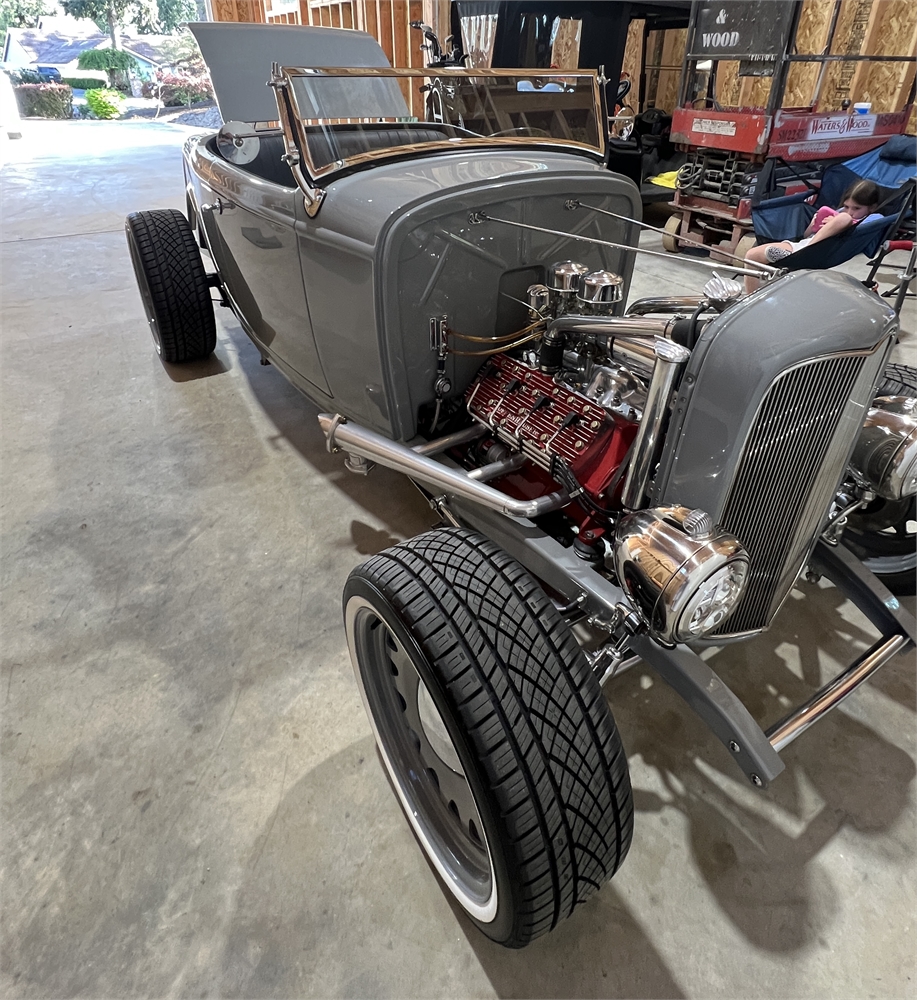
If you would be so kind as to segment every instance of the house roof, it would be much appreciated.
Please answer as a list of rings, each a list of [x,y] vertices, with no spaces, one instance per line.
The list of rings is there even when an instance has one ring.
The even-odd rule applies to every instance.
[[[3,61],[21,65],[45,65],[62,67],[76,61],[82,53],[91,49],[100,49],[112,47],[109,34],[100,32],[92,22],[87,22],[92,26],[90,31],[64,31],[54,28],[50,29],[8,28],[3,55]],[[164,46],[172,37],[161,35],[131,35],[121,33],[121,42],[124,50],[156,66],[167,65],[170,60],[164,52]]]

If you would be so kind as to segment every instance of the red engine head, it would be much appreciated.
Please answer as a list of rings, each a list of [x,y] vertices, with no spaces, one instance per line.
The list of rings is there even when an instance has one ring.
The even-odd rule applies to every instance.
[[[603,493],[624,457],[637,429],[637,425],[607,411],[593,400],[504,354],[498,354],[466,393],[468,410],[473,417],[486,425],[504,442],[521,451],[544,470],[552,473],[556,459],[564,461],[588,494],[601,503],[609,502]]]

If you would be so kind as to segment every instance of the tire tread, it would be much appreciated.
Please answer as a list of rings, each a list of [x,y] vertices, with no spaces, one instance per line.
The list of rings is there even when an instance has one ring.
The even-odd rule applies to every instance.
[[[200,251],[189,223],[182,213],[172,208],[130,213],[126,220],[127,237],[137,255],[134,259],[138,283],[145,284],[149,299],[144,303],[151,320],[155,319],[161,355],[166,362],[180,363],[201,359],[210,355],[216,346],[216,330],[212,299]]]
[[[502,824],[520,897],[514,930],[505,944],[519,947],[555,926],[613,875],[625,857],[631,841],[633,816],[632,796],[624,752],[610,712],[586,659],[563,619],[526,570],[485,537],[461,528],[431,531],[377,555],[353,571],[383,591],[416,638],[440,680],[479,764]]]

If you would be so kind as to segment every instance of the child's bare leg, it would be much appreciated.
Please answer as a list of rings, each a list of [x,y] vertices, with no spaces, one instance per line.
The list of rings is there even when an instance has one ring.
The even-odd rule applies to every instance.
[[[782,255],[783,257],[792,252],[792,246],[785,241],[752,247],[745,255],[745,261],[754,264],[765,264],[770,263],[768,253],[772,248],[785,251]],[[746,293],[752,292],[760,286],[760,279],[745,275],[745,287]]]

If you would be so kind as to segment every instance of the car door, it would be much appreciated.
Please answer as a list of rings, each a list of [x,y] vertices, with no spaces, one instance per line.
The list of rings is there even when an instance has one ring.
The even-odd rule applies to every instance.
[[[263,180],[239,167],[214,158],[210,161],[205,193],[208,187],[212,198],[201,211],[206,234],[229,295],[254,340],[273,359],[286,366],[327,395],[329,389],[317,352],[305,293],[295,230],[296,202],[302,198],[298,188],[289,188]]]

